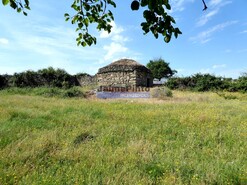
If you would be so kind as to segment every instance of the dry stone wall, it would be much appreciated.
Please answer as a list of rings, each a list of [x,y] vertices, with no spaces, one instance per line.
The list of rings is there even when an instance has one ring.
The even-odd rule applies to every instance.
[[[80,86],[86,86],[97,85],[97,79],[96,75],[94,76],[87,75],[83,76],[77,77],[78,83],[79,81]]]
[[[135,71],[116,72],[103,73],[97,74],[98,87],[99,86],[117,86],[121,87],[136,86],[143,86],[145,87],[152,86],[152,77],[149,73],[138,70],[133,70]]]
[[[137,71],[136,74],[136,82],[137,86],[142,86],[149,87],[153,85],[152,82],[153,80],[151,75],[150,74],[150,73],[145,72],[141,71]]]
[[[138,85],[136,83],[136,71],[126,71],[124,72],[117,72],[103,73],[97,74],[97,78],[98,84],[100,86],[134,86]]]

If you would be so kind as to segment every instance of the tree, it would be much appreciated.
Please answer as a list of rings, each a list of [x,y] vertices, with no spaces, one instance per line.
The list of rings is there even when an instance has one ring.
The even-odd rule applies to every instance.
[[[65,13],[65,21],[71,20],[71,24],[77,24],[77,28],[78,36],[76,40],[78,45],[85,46],[95,44],[97,42],[96,38],[89,33],[89,25],[96,24],[97,29],[106,31],[110,34],[112,26],[110,24],[114,19],[113,13],[110,11],[109,6],[116,8],[116,3],[112,0],[73,0],[71,7],[76,13],[72,15]],[[130,6],[133,11],[136,11],[142,8],[143,14],[145,21],[141,23],[142,30],[144,31],[144,34],[151,32],[157,40],[159,36],[163,37],[166,43],[170,42],[173,35],[177,38],[179,34],[183,33],[176,27],[172,24],[176,24],[174,18],[168,14],[168,10],[171,10],[171,6],[168,0],[133,0]],[[24,2],[21,0],[2,0],[3,5],[9,5],[18,12],[23,12],[24,15],[27,15],[26,10],[30,10],[30,5],[29,0],[24,0]],[[202,0],[204,7],[203,11],[207,9],[206,3]]]
[[[8,85],[8,81],[5,75],[0,75],[0,89],[4,88]]]
[[[236,85],[236,88],[238,91],[247,92],[247,72],[244,73],[240,76],[236,82],[235,87]]]
[[[166,77],[164,78],[169,78],[173,76],[173,75],[178,72],[176,70],[172,70],[169,66],[169,63],[166,62],[161,58],[157,59],[151,60],[150,61],[147,65],[147,69],[148,67],[151,71],[153,75],[153,77],[158,79],[161,80],[161,78]]]

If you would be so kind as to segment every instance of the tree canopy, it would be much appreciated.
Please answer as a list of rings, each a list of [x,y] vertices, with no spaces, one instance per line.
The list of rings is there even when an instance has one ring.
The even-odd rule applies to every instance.
[[[172,70],[169,66],[169,63],[166,62],[161,58],[157,59],[151,60],[150,61],[147,65],[147,69],[148,67],[151,71],[153,75],[153,77],[158,79],[161,80],[161,78],[165,77],[166,78],[172,77],[176,72],[177,74],[177,71],[176,70]]]
[[[89,33],[89,26],[95,24],[96,24],[96,28],[100,31],[102,30],[106,31],[110,34],[112,26],[110,22],[114,21],[114,16],[110,9],[111,8],[116,8],[117,6],[114,0],[72,0],[71,8],[75,11],[74,16],[67,13],[64,14],[65,20],[77,25],[76,31],[78,32],[78,36],[76,40],[78,45],[85,46],[89,46],[97,43],[96,37]],[[171,6],[168,0],[133,0],[129,7],[134,11],[140,10],[144,12],[143,13],[144,21],[140,25],[145,34],[151,32],[157,40],[160,35],[166,43],[170,42],[170,41],[173,36],[176,38],[182,33],[179,28],[174,26],[176,22],[173,17],[169,14],[169,10],[171,10]],[[21,11],[24,15],[28,15],[27,14],[26,10],[30,10],[30,5],[29,0],[24,0],[24,2],[21,0],[2,0],[3,5],[8,5],[20,13]],[[204,7],[203,11],[207,9],[206,3],[202,0]]]

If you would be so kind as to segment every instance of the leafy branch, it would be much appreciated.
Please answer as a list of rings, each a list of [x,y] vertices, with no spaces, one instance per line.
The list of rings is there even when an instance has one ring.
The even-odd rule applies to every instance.
[[[26,16],[27,16],[27,12],[24,10],[30,10],[29,1],[30,0],[24,0],[24,4],[22,1],[23,0],[2,0],[2,4],[4,5],[8,5],[8,4],[19,13],[21,12]]]
[[[90,34],[89,26],[95,24],[96,24],[96,28],[100,31],[102,30],[106,31],[110,33],[112,28],[111,23],[114,19],[113,13],[109,10],[108,6],[116,7],[116,3],[112,0],[73,0],[71,7],[75,12],[75,14],[71,15],[67,13],[64,14],[66,22],[67,21],[71,20],[71,23],[77,25],[76,32],[78,32],[78,35],[76,39],[78,47],[80,45],[84,47],[87,46],[91,46],[92,44],[96,44],[97,40],[96,37]],[[173,17],[168,14],[171,9],[171,5],[169,4],[169,0],[133,0],[130,6],[133,11],[138,11],[141,7],[143,10],[143,16],[145,20],[140,24],[145,34],[151,32],[157,40],[159,36],[163,37],[165,42],[168,44],[173,36],[176,38],[182,33],[178,27],[173,27],[176,22]],[[3,5],[8,5],[19,12],[23,12],[24,15],[27,15],[26,10],[30,10],[29,0],[24,0],[24,2],[21,0],[2,0]],[[203,11],[207,9],[206,2],[202,0],[204,7]]]
[[[96,37],[92,36],[89,32],[89,26],[94,23],[98,26],[96,27],[99,31],[101,30],[108,31],[106,32],[110,33],[112,27],[110,23],[114,20],[113,13],[109,10],[107,10],[107,5],[112,5],[115,9],[116,5],[112,0],[74,0],[73,4],[71,6],[73,10],[77,13],[75,15],[71,16],[67,13],[65,13],[65,19],[66,21],[71,20],[72,25],[73,24],[77,24],[77,27],[76,32],[79,32],[76,41],[77,41],[77,45],[85,46],[89,45],[96,44]]]
[[[145,8],[144,12],[143,10],[143,16],[145,19],[145,21],[141,23],[142,30],[143,30],[145,35],[151,31],[154,36],[156,39],[161,35],[166,43],[170,42],[171,39],[174,33],[175,38],[177,38],[179,34],[183,34],[182,33],[179,29],[179,28],[173,26],[173,24],[177,24],[172,16],[168,15],[167,10],[171,10],[171,5],[169,4],[169,0],[134,0],[131,4],[131,9],[134,10],[139,10],[140,7]]]

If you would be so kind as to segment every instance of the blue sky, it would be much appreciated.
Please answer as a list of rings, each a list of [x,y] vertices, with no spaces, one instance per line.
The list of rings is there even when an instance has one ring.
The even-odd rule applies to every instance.
[[[72,12],[70,5],[72,1],[65,0],[55,1],[30,0],[32,10],[28,12],[27,17],[17,13],[10,8],[0,5],[0,74],[11,74],[28,70],[37,70],[51,66],[55,68],[60,68],[64,69],[71,74],[82,72],[93,74],[97,73],[98,69],[120,58],[129,58],[134,59],[145,65],[152,59],[161,57],[171,64],[169,65],[178,71],[178,76],[186,76],[198,73],[208,73],[220,76],[236,78],[244,72],[247,72],[247,16],[246,12],[247,0],[205,0],[208,6],[207,11],[202,11],[203,5],[201,0],[170,0],[172,7],[171,13],[177,22],[177,25],[183,33],[178,39],[172,39],[170,43],[166,44],[162,38],[156,39],[150,34],[144,36],[139,23],[143,22],[142,11],[133,12],[130,9],[131,0],[125,1],[116,0],[117,8],[112,10],[115,16],[112,33],[108,34],[91,29],[92,33],[98,37],[97,45],[90,47],[78,47],[75,40],[76,36],[75,27],[68,22],[64,22],[64,13],[68,12]]]

